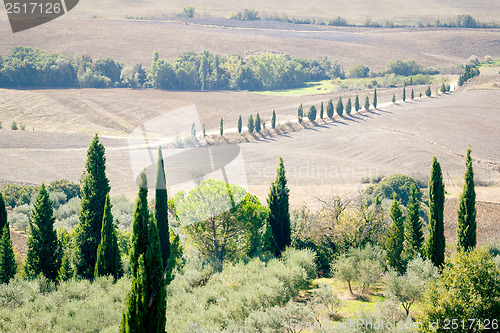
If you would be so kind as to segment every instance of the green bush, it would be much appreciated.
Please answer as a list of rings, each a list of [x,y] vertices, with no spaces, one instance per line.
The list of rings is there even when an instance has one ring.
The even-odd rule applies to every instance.
[[[67,200],[69,200],[75,197],[80,197],[80,185],[70,181],[66,179],[59,179],[51,182],[47,188],[49,192],[62,192],[67,196]]]
[[[32,186],[16,184],[17,183],[11,183],[0,186],[0,190],[3,194],[6,205],[13,207],[24,204],[29,204],[31,200],[31,196],[36,192],[36,189]]]
[[[396,193],[397,199],[401,201],[402,204],[406,206],[408,202],[410,195],[410,188],[413,183],[417,188],[417,196],[420,201],[422,197],[422,192],[420,191],[419,184],[412,178],[406,175],[402,174],[394,174],[389,176],[382,179],[378,184],[370,186],[366,189],[365,193],[370,196],[375,197],[380,196],[381,198],[390,200],[393,199],[393,193]]]

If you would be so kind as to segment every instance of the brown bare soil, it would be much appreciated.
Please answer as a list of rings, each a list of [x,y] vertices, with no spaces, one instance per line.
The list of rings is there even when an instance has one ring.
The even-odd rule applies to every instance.
[[[482,57],[488,54],[494,57],[500,57],[500,45],[497,40],[500,29],[401,28],[395,29],[312,26],[302,25],[284,25],[273,22],[263,22],[247,28],[195,24],[189,21],[175,20],[138,21],[119,19],[68,19],[62,18],[30,30],[12,34],[7,21],[0,21],[0,55],[9,52],[12,47],[20,45],[36,47],[51,52],[57,52],[71,56],[79,52],[86,53],[95,58],[110,56],[125,64],[141,63],[149,66],[154,49],[159,51],[160,57],[172,60],[182,53],[188,51],[200,52],[206,50],[222,54],[237,53],[245,56],[251,54],[266,52],[274,52],[309,58],[326,56],[330,59],[337,59],[346,69],[353,64],[362,63],[374,70],[383,69],[387,61],[394,58],[414,58],[425,66],[438,67],[451,67],[463,63],[473,54]]]
[[[18,251],[21,256],[21,257],[25,258],[27,253],[27,241],[28,237],[23,233],[21,233],[12,229],[10,231],[11,235],[11,239],[13,244],[13,247]]]

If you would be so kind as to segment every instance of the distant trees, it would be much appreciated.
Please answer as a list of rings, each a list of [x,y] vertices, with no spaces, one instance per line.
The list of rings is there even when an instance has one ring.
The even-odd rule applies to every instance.
[[[411,99],[413,100],[415,96],[414,93],[414,89],[412,89],[411,92]]]
[[[238,133],[240,133],[241,135],[242,129],[242,119],[241,114],[238,119],[237,128],[238,129]]]
[[[416,62],[415,60],[411,59],[401,60],[403,59],[393,59],[386,63],[386,70],[388,73],[392,73],[397,75],[408,76],[419,74],[422,74],[426,72],[421,65]]]
[[[472,249],[476,246],[476,215],[475,198],[476,198],[474,186],[474,175],[471,156],[471,148],[468,146],[466,156],[466,165],[465,180],[462,193],[459,200],[458,217],[457,240],[457,250],[468,251]]]
[[[275,129],[276,127],[276,113],[274,109],[273,110],[271,123],[272,129]]]
[[[15,276],[17,269],[17,265],[15,261],[15,258],[12,245],[12,241],[10,235],[10,231],[9,224],[7,218],[7,213],[5,203],[2,195],[0,192],[0,284],[7,283]]]
[[[395,103],[396,102],[396,98],[394,93],[392,99],[392,103]]]
[[[298,108],[297,112],[298,122],[301,123],[302,123],[303,117],[303,108],[302,103],[301,103]]]
[[[337,103],[336,110],[337,114],[342,117],[343,113],[343,108],[344,108],[343,106],[342,97],[339,97],[339,99]]]
[[[116,280],[120,278],[123,274],[123,270],[116,232],[111,211],[111,202],[110,204],[109,193],[106,197],[101,232],[101,239],[97,251],[97,258],[94,273],[94,277],[110,275]]]
[[[367,95],[365,98],[364,108],[367,112],[370,108],[370,103],[369,98]]]
[[[360,106],[359,97],[357,94],[355,97],[354,108],[357,113],[360,109]]]
[[[289,207],[289,190],[287,186],[287,181],[285,173],[284,160],[280,158],[275,180],[271,185],[267,201],[269,209],[269,217],[267,225],[271,232],[272,238],[270,241],[275,247],[273,252],[278,257],[291,243],[291,231]]]
[[[429,184],[429,207],[430,213],[429,217],[428,236],[426,242],[426,255],[433,263],[437,267],[441,267],[444,262],[445,247],[444,224],[444,209],[445,193],[440,164],[435,157],[433,157],[432,166]]]
[[[193,18],[195,13],[195,8],[191,6],[186,6],[181,13],[177,14],[178,17]]]
[[[221,117],[220,122],[220,135],[223,136],[224,131],[223,118],[224,117]]]
[[[351,103],[351,99],[349,98],[346,104],[345,109],[347,115],[350,115],[351,113],[352,108]]]
[[[352,66],[347,69],[346,76],[349,78],[364,78],[368,77],[370,70],[369,68],[361,64],[357,64]]]
[[[431,96],[431,90],[430,86],[428,86],[425,92],[426,96],[429,97]]]
[[[308,113],[308,119],[312,122],[316,120],[317,112],[316,107],[313,105],[311,105]]]
[[[423,229],[422,221],[420,217],[420,202],[417,193],[417,189],[414,183],[411,186],[410,198],[407,206],[406,223],[405,227],[404,248],[405,256],[407,257],[414,258],[418,254],[423,255],[423,246],[424,242]]]
[[[257,113],[255,123],[255,131],[258,133],[262,132],[261,131],[261,119],[259,113]]]
[[[328,117],[331,118],[333,117],[334,113],[334,108],[333,104],[332,99],[330,99],[327,104],[326,111]]]
[[[463,74],[459,77],[458,84],[461,86],[470,79],[474,77],[479,75],[480,73],[479,69],[478,69],[474,63],[470,63],[465,65],[465,70]]]
[[[375,87],[374,91],[373,104],[373,105],[376,110],[377,107],[377,90]]]
[[[403,86],[402,99],[404,103],[406,99],[406,82],[405,85]]]
[[[244,8],[241,12],[237,12],[237,13],[230,12],[227,17],[229,19],[244,21],[247,21],[260,20],[260,18],[257,11],[253,9]]]
[[[76,272],[79,277],[89,279],[93,278],[96,260],[97,249],[100,241],[102,222],[106,197],[110,190],[109,183],[105,173],[106,168],[105,164],[106,160],[104,147],[99,141],[97,134],[93,138],[87,153],[86,169],[82,177],[81,186],[81,210],[78,224],[75,230],[75,264]]]
[[[323,120],[324,116],[324,106],[323,101],[321,101],[320,108],[320,119]]]
[[[253,117],[254,116],[250,115],[248,120],[248,124],[247,125],[249,133],[252,134],[254,131],[254,122]]]
[[[53,213],[52,203],[49,199],[49,195],[43,182],[39,189],[37,197],[32,210],[30,222],[30,231],[27,244],[28,248],[24,270],[28,277],[35,277],[41,274],[51,280],[56,280],[60,264],[59,247],[56,233],[53,227],[55,220]]]
[[[18,127],[16,121],[14,121],[16,120],[12,121],[11,126],[11,130],[18,130]]]

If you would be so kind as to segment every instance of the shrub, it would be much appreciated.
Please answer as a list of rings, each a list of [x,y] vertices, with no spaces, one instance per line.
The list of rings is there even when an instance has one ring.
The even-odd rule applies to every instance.
[[[59,179],[51,182],[48,187],[47,186],[49,192],[62,192],[67,196],[67,200],[69,200],[75,197],[79,197],[80,195],[80,185],[76,183],[70,181],[66,179]]]
[[[11,130],[18,130],[18,127],[16,121],[13,121],[11,124]]]
[[[191,6],[186,6],[181,13],[177,14],[178,17],[193,18],[195,13],[195,8]]]
[[[364,78],[368,77],[370,70],[369,68],[361,64],[350,66],[345,75],[349,78]]]
[[[408,76],[423,73],[424,71],[422,66],[412,59],[400,60],[402,59],[394,59],[389,61],[386,65],[386,70],[388,73],[392,73],[397,75]]]
[[[373,197],[379,196],[384,199],[393,199],[393,193],[396,193],[396,199],[401,201],[403,205],[407,206],[410,195],[411,185],[414,184],[417,188],[417,194],[419,201],[422,197],[422,194],[420,190],[417,182],[412,178],[406,175],[402,174],[394,174],[389,176],[382,179],[378,184],[370,186],[366,189],[365,193]]]
[[[312,299],[313,303],[320,305],[326,308],[328,315],[332,316],[336,315],[341,306],[342,303],[337,294],[333,290],[331,285],[324,284],[320,284],[318,288],[312,291]]]

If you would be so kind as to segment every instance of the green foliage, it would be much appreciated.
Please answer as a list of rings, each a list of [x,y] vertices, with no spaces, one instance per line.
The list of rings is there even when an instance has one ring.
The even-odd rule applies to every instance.
[[[170,236],[168,216],[168,203],[167,186],[164,168],[164,161],[161,148],[159,145],[158,150],[157,175],[156,179],[155,202],[155,209],[154,216],[159,235],[161,252],[163,267],[166,267],[170,256]],[[172,274],[169,271],[167,275]]]
[[[389,176],[385,177],[377,184],[367,187],[365,193],[369,195],[374,198],[379,196],[383,199],[393,199],[393,193],[397,194],[396,195],[396,199],[400,201],[404,205],[407,207],[411,192],[411,186],[415,185],[417,189],[417,197],[419,200],[422,198],[422,194],[418,188],[416,181],[410,177],[406,175],[402,174],[394,174]]]
[[[258,112],[255,119],[255,131],[258,133],[260,133],[261,129],[261,118]]]
[[[18,130],[18,127],[16,121],[12,121],[11,126],[11,130]]]
[[[272,129],[275,129],[276,125],[276,113],[274,109],[273,110],[273,111],[271,123]]]
[[[432,166],[429,184],[429,206],[430,214],[429,218],[428,235],[425,246],[426,256],[432,261],[435,266],[440,267],[443,265],[444,261],[445,246],[444,227],[444,210],[445,192],[440,165],[435,156],[433,158]]]
[[[351,113],[352,108],[351,103],[351,99],[349,98],[346,104],[345,109],[347,115],[350,115]]]
[[[404,270],[404,266],[402,261],[402,257],[404,237],[404,216],[401,207],[400,202],[396,199],[394,199],[390,211],[390,216],[392,220],[392,223],[388,230],[385,242],[386,257],[389,266],[395,269],[397,272],[402,273]]]
[[[476,245],[476,214],[477,214],[475,205],[476,197],[474,186],[474,175],[471,156],[471,150],[469,146],[466,155],[466,165],[465,180],[462,193],[459,200],[458,217],[457,240],[457,249],[460,250],[467,251],[473,249]]]
[[[257,11],[253,9],[244,8],[241,12],[234,13],[232,12],[229,13],[227,18],[230,19],[243,21],[247,21],[260,20],[260,18]]]
[[[56,279],[60,264],[60,255],[56,231],[53,229],[54,220],[52,203],[49,199],[49,195],[43,183],[42,183],[35,202],[29,223],[30,227],[30,232],[27,244],[28,248],[25,266],[25,272],[27,276],[32,278],[41,274],[52,281]]]
[[[423,246],[424,242],[423,229],[422,221],[420,217],[420,201],[418,197],[418,192],[417,188],[415,184],[411,184],[410,191],[410,196],[407,208],[405,231],[404,250],[406,259],[413,258],[418,254],[423,255]]]
[[[352,248],[345,254],[339,257],[339,259],[331,266],[334,278],[347,283],[350,293],[353,294],[352,286],[353,282],[357,283],[360,287],[362,294],[368,286],[378,281],[385,268],[385,254],[383,250],[375,246],[369,244],[362,248]]]
[[[357,94],[355,97],[354,108],[357,113],[360,109],[360,106],[359,97]]]
[[[373,104],[373,105],[376,110],[377,107],[377,91],[375,87],[374,91]]]
[[[81,187],[81,204],[82,208],[79,217],[80,221],[76,228],[75,235],[75,261],[76,275],[83,278],[92,279],[96,261],[97,248],[100,242],[100,235],[106,197],[110,190],[109,183],[105,173],[106,168],[105,165],[106,160],[104,146],[100,143],[97,134],[91,143],[87,152],[86,170],[82,176]]]
[[[301,103],[298,108],[297,112],[298,122],[301,123],[302,123],[303,117],[303,110],[302,103]]]
[[[191,6],[187,6],[178,14],[177,15],[178,17],[193,18],[195,14],[195,8]]]
[[[408,76],[417,74],[421,74],[426,73],[422,66],[412,59],[408,59],[404,60],[400,59],[394,59],[389,61],[386,65],[386,71],[389,73],[393,73],[397,75]]]
[[[12,241],[10,235],[9,225],[8,222],[3,226],[2,232],[0,234],[0,284],[8,283],[15,275],[17,270],[17,266],[12,245]],[[0,196],[0,202],[2,199]]]
[[[316,120],[317,115],[317,111],[315,106],[313,105],[311,105],[308,113],[308,119],[312,122]]]
[[[280,157],[275,181],[271,183],[270,190],[267,201],[269,209],[269,215],[268,224],[272,232],[272,242],[277,246],[273,251],[277,257],[285,250],[285,248],[291,244],[291,231],[289,207],[289,190],[287,186],[287,179],[286,179],[284,163],[283,159]]]
[[[334,108],[333,104],[332,99],[330,99],[327,104],[326,111],[328,117],[331,118],[333,117],[334,113]]]
[[[403,102],[405,102],[406,98],[406,84],[403,88],[402,97]]]
[[[58,179],[60,180],[55,180],[51,182],[47,188],[48,192],[62,192],[66,195],[67,199],[68,200],[69,200],[75,197],[80,197],[80,185],[65,179]]]
[[[240,133],[241,135],[242,129],[242,119],[241,114],[238,119],[237,127],[238,133]],[[273,128],[274,130],[274,125]]]
[[[323,120],[324,116],[324,106],[323,101],[321,101],[320,108],[320,119]]]
[[[415,98],[414,91],[412,88],[411,93],[411,99],[413,100]]]
[[[254,122],[253,117],[251,114],[249,117],[247,126],[250,134],[252,134],[254,131]]]
[[[74,273],[71,264],[70,260],[69,260],[67,251],[64,251],[62,256],[61,263],[60,267],[58,271],[58,281],[61,282],[70,280],[73,276]]]
[[[458,332],[476,332],[483,331],[484,327],[479,327],[479,319],[484,326],[486,318],[490,320],[498,317],[500,310],[500,271],[487,251],[475,249],[469,252],[458,252],[444,268],[436,283],[431,283],[425,294],[425,303],[423,321],[423,327],[429,327],[429,323],[438,321],[442,323],[446,318],[452,318],[461,323],[463,319],[468,325],[463,329],[459,327],[453,331]],[[470,319],[475,319],[474,325],[469,330]],[[441,326],[438,332],[446,331]]]
[[[123,275],[123,270],[116,232],[113,222],[113,217],[111,213],[111,202],[110,204],[109,193],[106,198],[101,231],[101,239],[97,251],[97,258],[94,273],[94,277],[101,276],[112,275],[116,281],[118,279]]]
[[[392,103],[395,103],[396,102],[396,98],[394,93],[392,99]]]
[[[203,124],[203,129],[202,127],[203,134],[203,138],[207,137],[206,136],[206,131],[205,124]]]
[[[349,78],[364,78],[368,77],[370,70],[369,68],[361,64],[357,64],[352,66],[347,69],[346,76]]]
[[[221,117],[220,122],[220,134],[222,137],[224,132],[223,127],[224,129],[223,124],[223,117]]]
[[[369,98],[367,95],[365,98],[364,108],[367,112],[370,108],[370,103]]]
[[[337,314],[340,308],[342,303],[340,299],[333,289],[331,285],[324,284],[320,284],[317,289],[312,290],[312,303],[320,305],[325,307],[329,316],[333,316]]]
[[[431,96],[431,90],[430,86],[428,86],[425,92],[426,96],[429,97]]]
[[[216,273],[215,269],[208,267],[207,263],[199,263],[194,266],[191,258],[182,271],[177,275],[168,288],[169,300],[167,306],[169,332],[182,332],[192,329],[210,332],[220,332],[232,326],[235,332],[255,331],[255,327],[265,332],[275,331],[271,323],[260,321],[267,311],[277,311],[301,290],[308,285],[308,279],[313,278],[315,272],[314,255],[311,251],[287,249],[280,259],[275,259],[265,262],[257,258],[225,265],[221,271]],[[287,327],[289,321],[282,327]]]
[[[394,271],[389,272],[385,290],[386,297],[390,298],[394,298],[402,305],[406,312],[406,316],[409,316],[410,307],[416,302],[420,301],[428,284],[436,279],[438,275],[438,269],[429,261],[425,260],[418,256],[417,258],[409,262],[405,275],[399,275]]]
[[[26,280],[17,279],[11,280],[10,284],[0,285],[0,331],[5,332],[117,332],[125,297],[128,292],[130,283],[129,278],[122,278],[114,284],[112,277],[103,277],[95,279],[91,284],[89,280],[70,280],[66,282],[60,282],[56,289],[54,284],[43,277]]]
[[[342,97],[339,97],[339,99],[337,103],[336,110],[337,114],[342,117],[343,113],[344,105],[343,107]]]
[[[2,193],[0,191],[0,238],[1,238],[5,225],[9,224],[8,223],[6,206],[5,203]]]

